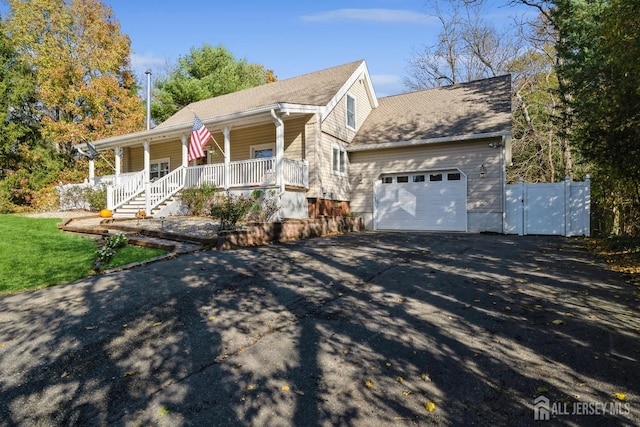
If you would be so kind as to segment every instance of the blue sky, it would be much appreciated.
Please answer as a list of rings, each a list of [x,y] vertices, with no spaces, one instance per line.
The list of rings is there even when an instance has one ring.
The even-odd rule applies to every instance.
[[[366,60],[378,97],[406,91],[401,79],[406,76],[409,62],[419,47],[435,42],[439,27],[437,20],[429,15],[426,0],[371,0],[281,1],[277,2],[246,0],[227,1],[193,0],[159,2],[155,0],[102,0],[112,8],[121,25],[121,31],[130,35],[133,53],[132,64],[137,75],[143,75],[144,70],[150,69],[157,74],[167,70],[167,64],[174,64],[179,57],[204,44],[223,45],[236,56],[272,69],[280,80],[361,59]],[[488,0],[492,16],[503,23],[513,11],[507,7],[502,7],[508,0]]]

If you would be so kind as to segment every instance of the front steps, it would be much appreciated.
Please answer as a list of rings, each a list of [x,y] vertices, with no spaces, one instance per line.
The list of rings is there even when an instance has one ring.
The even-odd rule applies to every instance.
[[[177,202],[177,194],[169,198],[153,209],[152,209],[150,213],[144,211],[146,202],[144,193],[142,193],[121,206],[115,209],[113,213],[113,219],[132,219],[144,217],[154,217],[166,207],[175,202]],[[142,212],[146,215],[141,216]]]

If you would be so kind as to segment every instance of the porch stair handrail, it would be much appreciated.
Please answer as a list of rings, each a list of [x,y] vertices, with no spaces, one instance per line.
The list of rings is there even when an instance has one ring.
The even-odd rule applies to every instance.
[[[186,172],[185,167],[181,166],[166,175],[165,175],[154,182],[146,184],[145,194],[146,198],[146,202],[145,206],[147,214],[150,215],[151,211],[163,202],[181,190],[184,186]]]
[[[111,185],[107,186],[107,209],[112,210],[124,204],[144,191],[145,171],[143,170],[123,178],[123,181],[117,185]]]

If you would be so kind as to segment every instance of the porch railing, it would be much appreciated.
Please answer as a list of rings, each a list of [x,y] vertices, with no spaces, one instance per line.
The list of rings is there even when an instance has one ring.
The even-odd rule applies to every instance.
[[[185,167],[181,166],[153,182],[146,185],[146,212],[150,213],[152,210],[184,187],[185,177],[186,172]]]
[[[109,185],[113,186],[122,183],[137,174],[139,172],[132,172],[128,173],[121,173],[116,179],[116,175],[112,175],[96,176],[94,179],[94,184],[98,184]]]
[[[107,208],[111,210],[122,205],[140,193],[144,190],[145,170],[130,174],[124,178],[121,176],[122,181],[117,185],[111,185],[107,186]]]
[[[244,186],[271,185],[276,182],[275,173],[275,158],[264,158],[260,159],[251,159],[231,162],[229,166],[229,186]]]
[[[145,183],[145,175],[143,171],[132,174],[125,178],[121,177],[123,181],[118,186],[107,186],[107,207],[111,210],[121,206],[144,191],[146,200],[145,207],[147,213],[183,188],[195,187],[205,183],[210,183],[222,188],[225,184],[224,175],[224,163],[216,164],[187,167],[180,167],[151,183]],[[275,158],[266,158],[237,161],[229,163],[229,187],[271,186],[276,184],[275,167],[276,163]],[[282,168],[282,174],[285,185],[308,188],[308,163],[304,161],[298,161],[290,159],[283,159]]]
[[[283,160],[283,177],[285,185],[289,185],[307,188],[309,187],[308,176],[309,178],[308,167],[308,163],[305,159],[303,162],[285,158]]]
[[[186,188],[196,187],[202,184],[207,183],[215,185],[221,188],[224,184],[224,164],[220,163],[218,164],[212,164],[188,167],[186,171],[186,176],[184,186]]]

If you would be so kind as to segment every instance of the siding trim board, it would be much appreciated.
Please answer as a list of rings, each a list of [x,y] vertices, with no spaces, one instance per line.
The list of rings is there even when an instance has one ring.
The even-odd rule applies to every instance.
[[[489,139],[501,137],[511,136],[511,132],[494,132],[492,133],[488,133],[443,137],[415,140],[390,142],[370,144],[353,145],[347,148],[347,152],[354,152],[392,148],[416,146],[442,143],[470,141],[484,139]]]

